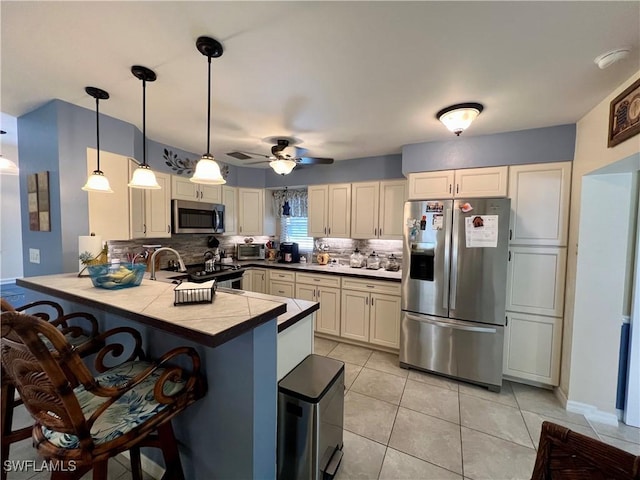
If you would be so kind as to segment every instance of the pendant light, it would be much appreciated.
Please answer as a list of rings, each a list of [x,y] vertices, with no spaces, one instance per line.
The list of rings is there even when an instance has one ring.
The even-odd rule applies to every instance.
[[[81,190],[88,191],[106,193],[113,193],[107,178],[100,169],[100,145],[99,141],[100,137],[99,132],[99,100],[104,100],[109,99],[109,93],[96,87],[89,87],[91,86],[85,88],[85,92],[96,99],[96,137],[97,159],[97,165],[96,169],[88,178],[86,183]]]
[[[19,174],[19,170],[16,164],[12,161],[4,157],[0,153],[0,175],[14,175],[14,176]],[[0,129],[0,134],[3,135],[7,133]]]
[[[208,90],[207,119],[207,150],[198,162],[193,175],[190,179],[191,182],[202,184],[225,184],[226,180],[222,177],[219,166],[210,152],[210,134],[211,112],[211,58],[215,58],[220,57],[223,53],[223,46],[216,40],[207,36],[202,36],[197,39],[196,44],[197,50],[208,58]]]
[[[439,111],[436,116],[449,130],[458,136],[465,130],[466,130],[475,119],[483,110],[483,105],[476,103],[463,103],[447,107]]]
[[[269,162],[269,166],[278,174],[282,175],[286,175],[290,173],[296,165],[296,161],[289,159],[277,159]]]
[[[143,162],[134,172],[131,181],[128,186],[132,188],[149,189],[159,189],[161,188],[157,181],[154,173],[149,167],[146,160],[146,146],[147,142],[146,135],[146,82],[152,82],[156,80],[156,74],[151,70],[143,66],[135,65],[131,67],[131,71],[136,78],[142,80],[143,92]]]

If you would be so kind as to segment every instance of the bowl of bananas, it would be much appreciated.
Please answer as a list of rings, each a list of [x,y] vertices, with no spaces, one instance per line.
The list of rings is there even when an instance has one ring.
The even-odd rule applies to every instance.
[[[94,287],[109,289],[119,289],[139,286],[146,270],[146,265],[142,263],[137,264],[127,263],[120,264],[118,263],[105,263],[107,264],[88,265],[87,269]]]

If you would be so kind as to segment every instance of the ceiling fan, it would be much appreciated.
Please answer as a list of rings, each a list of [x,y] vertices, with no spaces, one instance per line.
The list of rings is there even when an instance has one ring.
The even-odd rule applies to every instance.
[[[271,146],[271,155],[250,152],[238,151],[226,153],[227,155],[240,160],[245,160],[250,159],[254,156],[263,157],[268,160],[247,163],[247,165],[251,165],[263,163],[269,163],[272,168],[279,174],[285,175],[291,172],[293,168],[300,165],[332,164],[335,160],[332,158],[300,156],[296,156],[296,150],[290,146],[293,142],[285,138],[278,138],[275,145]]]

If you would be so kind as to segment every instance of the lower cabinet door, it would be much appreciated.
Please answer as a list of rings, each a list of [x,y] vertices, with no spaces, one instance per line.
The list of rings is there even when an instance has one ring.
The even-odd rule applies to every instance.
[[[399,348],[400,324],[401,306],[400,297],[388,295],[371,293],[370,302],[370,323],[369,342],[371,343],[393,348]]]
[[[295,298],[310,301],[316,301],[316,294],[317,287],[310,285],[300,284],[296,284],[295,291]],[[314,331],[318,331],[317,325],[320,312],[317,310],[314,320]]]
[[[503,373],[510,376],[555,386],[559,385],[560,357],[562,326],[562,318],[527,314],[523,313],[507,312],[507,325],[505,329],[505,344],[503,366]]]
[[[369,342],[369,329],[370,293],[351,290],[342,290],[341,322],[340,335],[343,337],[365,342]]]
[[[340,288],[316,287],[316,301],[320,301],[320,308],[316,316],[316,331],[333,335],[340,336]]]

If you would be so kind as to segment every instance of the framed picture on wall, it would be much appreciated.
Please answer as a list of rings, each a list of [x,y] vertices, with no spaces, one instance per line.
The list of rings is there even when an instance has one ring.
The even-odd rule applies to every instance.
[[[611,102],[610,109],[608,135],[608,147],[611,148],[628,139],[640,133],[640,78],[634,82]]]
[[[50,218],[49,176],[49,171],[27,175],[28,212],[29,218],[29,227],[31,231],[51,231]]]

